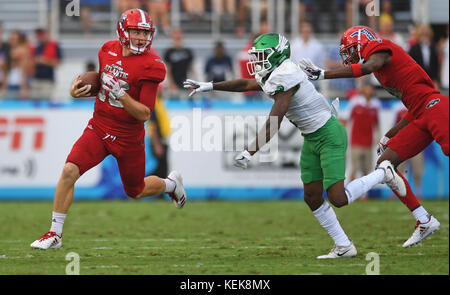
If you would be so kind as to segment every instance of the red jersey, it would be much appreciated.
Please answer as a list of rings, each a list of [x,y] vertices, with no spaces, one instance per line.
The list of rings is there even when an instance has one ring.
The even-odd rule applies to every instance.
[[[403,49],[391,41],[384,39],[370,41],[361,52],[361,57],[367,61],[372,54],[379,51],[389,51],[392,56],[391,60],[379,70],[373,73],[378,80],[383,88],[393,95],[401,99],[403,103],[411,114],[416,118],[420,116],[423,111],[429,95],[435,94],[439,94],[432,81],[426,73]]]
[[[99,62],[99,71],[100,75],[105,72],[115,75],[119,80],[122,87],[132,98],[147,106],[153,112],[155,102],[157,85],[164,80],[166,71],[163,61],[157,55],[150,51],[144,53],[140,55],[122,56],[122,45],[117,41],[109,41],[103,45],[98,54]],[[126,141],[134,141],[142,142],[145,132],[144,127],[144,123],[136,119],[126,111],[121,103],[117,100],[110,96],[108,91],[101,89],[96,98],[95,106],[92,123],[105,132],[114,136],[120,137]]]
[[[379,109],[380,105],[378,100],[372,99],[368,102],[365,97],[361,96],[356,96],[350,100],[350,118],[352,122],[351,137],[351,144],[355,146],[364,147],[371,147],[373,143],[373,137],[374,129],[379,123],[378,117]]]

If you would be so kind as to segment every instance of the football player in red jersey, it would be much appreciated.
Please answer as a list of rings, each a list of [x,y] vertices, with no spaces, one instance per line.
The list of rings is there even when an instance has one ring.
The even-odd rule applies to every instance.
[[[82,135],[75,143],[67,159],[55,191],[52,224],[50,230],[40,238],[32,243],[30,247],[39,249],[60,248],[62,244],[62,229],[65,218],[73,199],[74,185],[80,176],[91,168],[97,165],[109,154],[113,155],[117,160],[125,192],[129,197],[137,199],[148,196],[158,195],[165,192],[170,195],[177,208],[182,208],[187,200],[180,173],[176,171],[171,172],[168,177],[164,179],[154,176],[145,177],[144,122],[148,120],[154,107],[158,84],[164,80],[166,71],[165,66],[161,59],[150,51],[155,29],[148,13],[138,9],[132,9],[123,13],[118,22],[117,29],[119,40],[111,41],[104,44],[98,53],[99,61],[99,71],[102,87],[96,98],[94,113]],[[76,98],[89,96],[89,86],[78,87],[81,81],[79,76],[74,82],[71,89],[71,95]]]
[[[376,165],[388,160],[394,169],[402,162],[416,155],[435,140],[440,146],[445,155],[449,156],[449,98],[438,91],[427,74],[404,50],[394,43],[385,39],[379,39],[370,28],[363,26],[356,26],[347,30],[341,38],[340,53],[345,66],[334,70],[324,70],[305,59],[300,62],[300,66],[307,74],[311,80],[357,77],[373,73],[380,83],[388,92],[402,100],[408,111],[401,121],[388,131],[381,140],[377,151],[380,156]],[[417,244],[430,234],[439,229],[440,223],[421,206],[403,175],[397,172],[404,183],[387,183],[401,201],[410,209],[417,221],[414,233],[402,246],[407,247]],[[373,172],[362,178],[366,183],[368,189],[383,181],[381,177],[382,169],[377,169]],[[406,190],[398,188],[406,186]]]

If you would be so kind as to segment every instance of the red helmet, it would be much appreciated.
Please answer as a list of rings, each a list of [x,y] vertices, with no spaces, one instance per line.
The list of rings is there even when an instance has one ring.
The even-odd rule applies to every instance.
[[[340,49],[339,52],[341,56],[343,63],[347,65],[361,62],[361,53],[365,46],[371,41],[375,40],[380,41],[377,37],[376,33],[368,27],[364,26],[354,26],[347,30],[343,35],[341,39]]]
[[[155,28],[151,19],[148,13],[140,9],[131,9],[124,12],[121,16],[118,22],[117,27],[117,33],[119,40],[122,45],[127,47],[132,53],[137,54],[141,54],[149,50],[155,33]],[[130,38],[128,29],[136,29],[149,31],[150,33],[146,39]],[[134,46],[131,41],[131,39],[145,41],[145,45],[141,47]]]

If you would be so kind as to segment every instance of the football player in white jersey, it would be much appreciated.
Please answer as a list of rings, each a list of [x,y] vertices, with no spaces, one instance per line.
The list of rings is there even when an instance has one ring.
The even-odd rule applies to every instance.
[[[193,89],[190,95],[200,92],[215,90],[236,92],[257,91],[262,91],[274,101],[268,120],[255,139],[248,148],[235,157],[235,166],[245,169],[252,156],[277,132],[285,115],[300,131],[304,137],[304,144],[302,149],[300,161],[301,177],[304,184],[304,199],[321,225],[328,233],[334,241],[335,245],[330,252],[316,258],[339,258],[356,256],[357,252],[356,248],[346,235],[339,222],[333,209],[323,197],[323,189],[327,192],[328,199],[336,208],[349,204],[366,193],[371,186],[364,177],[355,180],[344,186],[347,142],[347,135],[344,127],[332,114],[332,109],[326,99],[318,92],[298,65],[290,59],[290,45],[288,40],[280,34],[269,33],[258,36],[248,54],[253,58],[247,63],[248,71],[256,79],[239,79],[214,83],[210,82],[200,82],[188,79],[184,83],[184,88]],[[380,164],[379,175],[384,181],[393,184],[398,184],[400,190],[404,188],[395,176],[399,178],[388,161]]]

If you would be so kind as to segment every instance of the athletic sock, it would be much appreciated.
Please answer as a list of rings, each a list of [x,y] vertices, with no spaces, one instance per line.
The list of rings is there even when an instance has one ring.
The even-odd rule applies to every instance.
[[[352,181],[345,186],[345,192],[347,196],[348,200],[348,204],[350,204],[356,200],[363,196],[371,189],[376,185],[382,182],[384,178],[385,174],[384,169],[377,169],[369,174],[360,178],[358,178]]]
[[[52,214],[52,222],[50,230],[51,231],[55,232],[57,235],[62,236],[63,227],[65,219],[67,214],[66,214],[54,212]]]
[[[175,181],[174,181],[170,179],[167,178],[162,180],[165,182],[166,187],[164,192],[169,193],[170,193],[174,192],[176,184]]]
[[[397,170],[397,173],[403,180],[405,184],[407,193],[406,196],[403,197],[393,190],[392,190],[394,193],[402,203],[406,205],[410,211],[412,211],[420,206],[419,202],[412,191],[410,186],[408,182],[404,176],[399,172]]]
[[[412,213],[413,215],[416,219],[418,221],[421,223],[427,223],[429,220],[429,215],[427,211],[421,206],[419,206],[419,207],[413,210]]]
[[[318,209],[316,209],[313,213],[321,225],[328,233],[334,241],[336,245],[341,246],[349,246],[351,243],[341,226],[333,209],[328,203],[325,199],[323,203]]]

